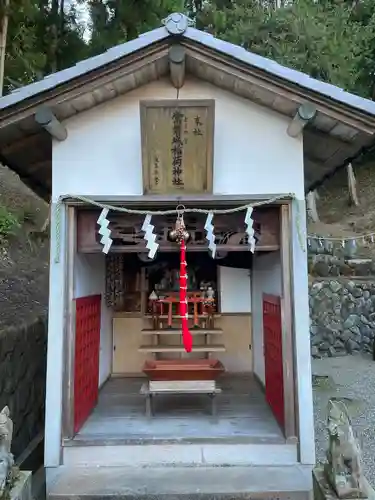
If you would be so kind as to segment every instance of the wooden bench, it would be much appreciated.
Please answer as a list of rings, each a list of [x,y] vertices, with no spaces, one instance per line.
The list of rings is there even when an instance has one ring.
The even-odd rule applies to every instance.
[[[217,412],[216,401],[216,396],[222,392],[220,388],[217,387],[215,381],[204,381],[153,381],[145,382],[142,386],[140,392],[146,399],[146,416],[151,417],[153,413],[152,404],[152,397],[158,394],[205,394],[209,396],[211,400],[212,415],[216,416]]]

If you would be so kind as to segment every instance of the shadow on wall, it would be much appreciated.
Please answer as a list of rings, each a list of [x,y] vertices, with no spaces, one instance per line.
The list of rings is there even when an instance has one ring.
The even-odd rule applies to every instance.
[[[30,324],[14,326],[0,332],[0,409],[8,404],[15,427],[13,436],[12,451],[15,457],[19,456],[29,444],[44,428],[44,415],[46,372],[47,326],[47,318],[43,317]]]

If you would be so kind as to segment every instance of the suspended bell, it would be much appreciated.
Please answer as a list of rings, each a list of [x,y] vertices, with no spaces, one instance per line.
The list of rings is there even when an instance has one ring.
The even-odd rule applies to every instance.
[[[183,217],[183,212],[178,210],[178,213],[175,225],[175,228],[169,232],[169,237],[172,241],[176,241],[180,242],[183,241],[187,242],[190,237],[189,233],[186,229]]]

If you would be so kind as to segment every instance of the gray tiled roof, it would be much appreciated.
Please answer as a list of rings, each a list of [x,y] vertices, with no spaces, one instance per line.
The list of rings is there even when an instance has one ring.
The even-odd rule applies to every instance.
[[[335,86],[312,78],[306,74],[283,66],[269,59],[250,52],[241,47],[219,39],[207,33],[198,30],[189,26],[181,36],[188,40],[193,41],[232,57],[237,60],[268,73],[283,80],[297,85],[304,89],[313,91],[331,99],[369,114],[375,115],[375,102],[349,93]],[[164,26],[146,33],[135,39],[112,48],[100,55],[81,61],[72,67],[47,76],[42,80],[23,87],[0,99],[0,109],[6,108],[38,94],[52,89],[73,79],[86,74],[90,72],[146,47],[156,42],[161,41],[171,36]]]
[[[113,62],[125,56],[129,55],[154,43],[166,39],[169,35],[166,29],[162,27],[149,32],[135,39],[116,46],[99,55],[81,61],[71,67],[46,76],[41,80],[17,89],[0,99],[0,110],[16,104],[26,99],[54,88],[67,82]]]
[[[188,39],[192,40],[217,51],[228,55],[239,61],[264,71],[274,76],[288,81],[308,90],[314,91],[320,94],[347,105],[358,109],[370,114],[375,115],[375,102],[355,95],[345,91],[334,85],[317,80],[302,72],[283,66],[272,60],[248,51],[241,47],[214,37],[211,35],[193,28],[188,28],[184,35]]]

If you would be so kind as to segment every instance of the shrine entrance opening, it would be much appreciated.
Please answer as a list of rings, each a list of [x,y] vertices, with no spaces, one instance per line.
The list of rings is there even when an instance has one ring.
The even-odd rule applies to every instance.
[[[90,372],[82,369],[82,364],[88,362],[81,359],[75,342],[75,362],[72,372],[76,392],[71,399],[74,418],[71,430],[67,429],[66,437],[74,446],[89,442],[100,443],[104,438],[108,444],[144,440],[170,440],[245,439],[250,442],[286,443],[284,422],[283,345],[281,318],[283,283],[279,227],[280,223],[280,206],[263,208],[254,215],[257,241],[255,256],[248,250],[241,218],[236,214],[218,217],[215,226],[217,245],[216,259],[212,259],[205,243],[204,217],[186,215],[184,224],[193,234],[186,245],[188,326],[193,340],[192,352],[187,353],[183,345],[179,304],[180,247],[167,236],[176,217],[153,220],[160,247],[154,259],[148,259],[141,230],[143,218],[115,213],[110,219],[113,242],[109,255],[103,255],[97,228],[98,212],[91,209],[79,209],[77,215],[77,253],[74,260],[74,301],[76,310],[95,298],[96,309],[86,310],[84,321],[77,313],[74,328],[75,339],[81,338],[81,351],[87,354],[89,348],[96,352],[97,366]],[[277,391],[272,377],[277,365],[279,370]],[[272,309],[275,301],[279,309]]]

